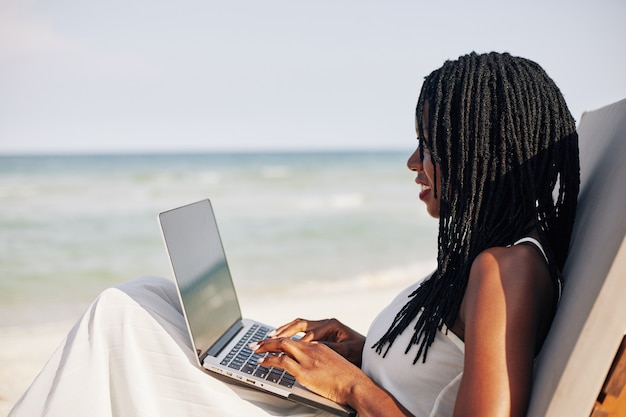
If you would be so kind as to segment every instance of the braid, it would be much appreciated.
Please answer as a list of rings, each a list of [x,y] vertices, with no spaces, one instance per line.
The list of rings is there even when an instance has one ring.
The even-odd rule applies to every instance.
[[[435,162],[435,176],[441,177],[441,190],[434,189],[434,195],[440,198],[437,270],[410,295],[407,303],[398,313],[385,334],[373,346],[379,354],[386,355],[397,336],[417,317],[413,335],[405,353],[415,344],[419,346],[414,363],[421,357],[426,360],[428,348],[444,324],[454,325],[465,291],[472,262],[479,253],[491,247],[506,246],[535,229],[544,243],[553,280],[558,280],[567,255],[576,206],[579,184],[578,140],[574,121],[558,88],[539,65],[526,59],[495,53],[480,55],[473,53],[448,62],[425,79],[416,108],[416,116],[422,159],[424,147],[428,148]],[[428,101],[429,137],[428,142],[423,135],[422,115]]]

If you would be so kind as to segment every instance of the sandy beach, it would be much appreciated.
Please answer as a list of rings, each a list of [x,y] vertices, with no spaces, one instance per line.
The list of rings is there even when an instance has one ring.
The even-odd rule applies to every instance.
[[[380,310],[390,302],[396,294],[410,284],[412,280],[404,274],[400,274],[391,286],[388,279],[380,280],[375,276],[367,276],[355,281],[330,283],[316,285],[312,284],[276,294],[268,294],[260,300],[247,294],[240,294],[243,315],[271,324],[279,325],[296,317],[317,319],[334,317],[362,333],[366,333],[370,323]],[[40,325],[0,328],[0,338],[2,342],[0,349],[0,416],[7,415],[15,403],[27,388],[78,318]]]

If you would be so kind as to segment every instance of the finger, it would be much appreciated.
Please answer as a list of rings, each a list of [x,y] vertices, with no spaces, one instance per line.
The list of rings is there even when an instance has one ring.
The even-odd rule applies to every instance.
[[[274,356],[279,356],[281,353],[294,358],[297,362],[298,358],[302,356],[301,351],[306,345],[300,342],[292,340],[288,338],[282,338],[278,339],[267,339],[248,345],[256,353],[269,353],[280,354]]]
[[[268,335],[272,338],[291,337],[301,332],[306,332],[310,328],[317,325],[318,321],[311,321],[303,319],[297,318],[291,322],[279,327]]]
[[[283,338],[277,339],[268,339],[262,340],[258,342],[254,342],[249,344],[249,348],[256,353],[283,353],[281,345]]]
[[[284,369],[292,375],[297,378],[298,373],[299,375],[300,364],[290,356],[286,354],[270,354],[258,359],[258,363],[263,366],[269,368],[271,367]]]
[[[333,319],[328,319],[315,322],[315,326],[312,325],[312,322],[309,322],[309,326],[301,340],[305,341],[309,341],[332,342],[338,341],[338,329]]]

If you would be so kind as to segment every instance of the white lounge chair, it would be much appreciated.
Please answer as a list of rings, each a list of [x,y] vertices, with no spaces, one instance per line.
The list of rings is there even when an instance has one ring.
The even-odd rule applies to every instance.
[[[538,358],[535,379],[528,417],[589,417],[626,330],[626,99],[597,110],[584,113],[579,124],[581,183],[578,208],[569,257],[564,270],[565,285],[561,302],[550,332]]]

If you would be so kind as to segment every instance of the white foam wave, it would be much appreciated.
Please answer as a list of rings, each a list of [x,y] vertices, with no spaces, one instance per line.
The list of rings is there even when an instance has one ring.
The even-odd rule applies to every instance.
[[[289,167],[280,165],[274,166],[265,166],[261,168],[261,177],[268,179],[280,179],[288,177],[290,173]]]
[[[346,193],[344,194],[337,194],[321,196],[308,196],[297,198],[293,203],[294,209],[302,211],[324,211],[328,210],[339,211],[356,209],[363,206],[365,198],[361,193]]]
[[[308,295],[322,296],[326,294],[337,294],[341,293],[350,294],[361,291],[365,292],[381,290],[386,290],[392,288],[399,291],[414,283],[422,280],[436,269],[436,259],[431,261],[418,261],[410,264],[374,271],[365,272],[352,276],[332,280],[324,279],[310,279],[306,281],[293,280],[288,283],[267,282],[260,288],[256,286],[243,286],[240,290],[245,296],[251,292],[266,291],[275,294],[282,294],[286,296],[299,296]]]
[[[324,282],[316,282],[315,284],[319,289],[320,285],[326,290],[331,291],[369,290],[391,286],[405,286],[422,279],[432,272],[436,267],[436,260],[430,261],[420,261],[405,265],[381,270],[362,273],[355,276],[337,280]],[[305,285],[313,285],[313,283],[309,283]]]

